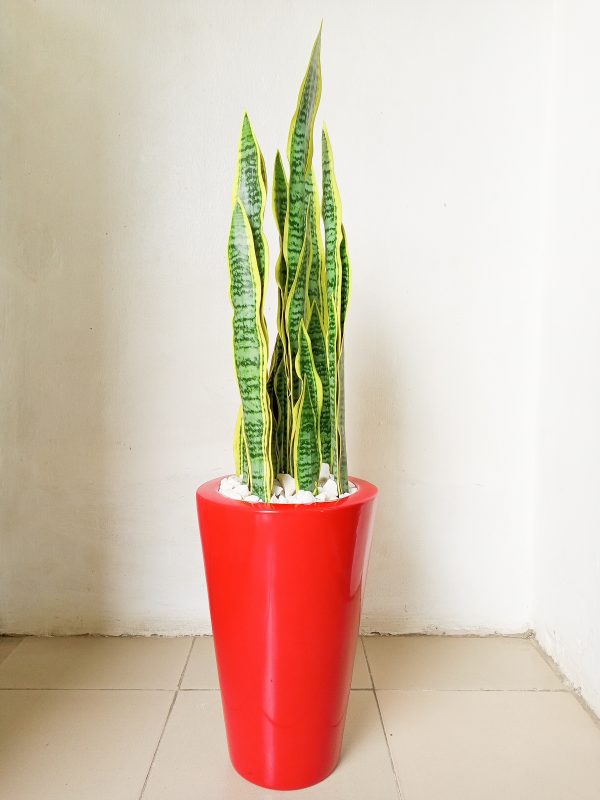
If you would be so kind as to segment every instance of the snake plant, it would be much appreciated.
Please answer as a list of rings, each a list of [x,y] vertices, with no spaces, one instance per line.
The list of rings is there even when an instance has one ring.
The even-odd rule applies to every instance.
[[[279,234],[279,251],[275,271],[278,294],[277,335],[268,365],[268,338],[264,310],[269,261],[268,248],[263,228],[267,191],[265,162],[247,114],[243,117],[233,195],[233,208],[228,245],[231,302],[233,307],[233,343],[235,370],[241,398],[234,443],[236,470],[261,500],[269,501],[275,476],[284,472],[293,475],[298,490],[316,491],[322,462],[327,462],[337,482],[339,495],[348,491],[348,479],[344,419],[344,329],[350,293],[350,264],[330,141],[325,127],[322,134],[322,196],[320,200],[312,164],[314,123],[321,93],[320,34],[319,30],[299,94],[287,144],[289,179],[279,151],[275,159],[272,196],[273,210]]]

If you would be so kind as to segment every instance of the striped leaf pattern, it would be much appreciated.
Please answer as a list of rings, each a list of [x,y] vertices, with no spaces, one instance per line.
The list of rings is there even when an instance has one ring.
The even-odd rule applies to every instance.
[[[315,367],[321,381],[322,389],[322,407],[319,422],[321,444],[323,460],[327,461],[331,448],[331,416],[329,386],[329,376],[327,354],[327,341],[323,321],[318,307],[314,301],[309,312],[308,332],[311,344]]]
[[[306,283],[308,276],[312,248],[310,236],[310,228],[307,221],[305,228],[305,235],[301,251],[299,264],[286,301],[285,320],[287,339],[286,347],[288,355],[291,397],[291,404],[294,408],[299,396],[299,383],[294,369],[294,365],[298,349],[300,325],[306,314],[306,295],[307,287]],[[311,211],[311,201],[306,214],[308,221]]]
[[[315,302],[322,317],[326,306],[326,285],[325,256],[321,232],[320,219],[320,203],[316,183],[311,168],[307,180],[307,190],[309,194],[311,206],[309,216],[310,236],[312,249],[309,276],[307,284],[307,294],[309,307]]]
[[[238,198],[233,209],[228,246],[228,257],[230,276],[230,295],[233,308],[233,341],[235,369],[243,408],[243,426],[248,454],[250,487],[252,492],[264,500],[270,497],[272,488],[271,437],[272,420],[267,388],[267,346],[261,322],[261,280],[254,248],[253,234],[246,212]]]
[[[298,489],[314,492],[317,487],[322,457],[320,444],[319,421],[322,404],[322,393],[321,382],[315,367],[310,339],[303,320],[300,325],[298,352],[295,363],[296,371],[301,381],[302,388],[295,415],[293,453],[294,473]]]
[[[323,204],[322,211],[325,234],[325,251],[327,282],[327,339],[329,395],[332,401],[330,405],[331,435],[329,454],[329,463],[334,474],[338,475],[339,450],[336,433],[338,429],[338,364],[340,347],[342,270],[340,248],[342,239],[341,204],[333,167],[333,158],[329,136],[323,127],[322,142],[323,193]]]
[[[261,304],[260,309],[261,323],[266,337],[267,329],[264,317],[264,303],[265,289],[268,277],[268,264],[269,258],[267,241],[263,229],[263,225],[267,193],[267,183],[264,159],[253,131],[248,115],[244,114],[238,152],[238,160],[236,176],[234,183],[233,198],[234,203],[239,199],[246,213],[251,228],[261,286]]]
[[[267,187],[266,165],[247,115],[243,119],[234,189],[234,203],[228,248],[234,336],[234,361],[242,403],[235,430],[234,452],[237,473],[247,476],[252,492],[267,501],[272,493],[273,475],[282,472],[293,473],[298,490],[316,491],[322,461],[328,462],[342,493],[348,490],[345,432],[344,365],[344,333],[350,293],[351,270],[330,141],[324,128],[322,142],[322,204],[312,166],[314,125],[321,94],[320,35],[319,30],[302,84],[288,137],[289,180],[279,151],[276,156],[273,177],[273,211],[279,235],[279,252],[275,269],[278,296],[277,313],[277,334],[268,371],[267,336],[264,309],[269,262],[268,248],[263,229]]]
[[[290,174],[288,194],[288,205],[285,229],[284,248],[288,274],[288,287],[293,284],[300,261],[301,253],[305,237],[306,213],[309,195],[307,191],[306,180],[312,162],[314,122],[321,94],[321,77],[320,58],[321,30],[318,35],[313,47],[309,64],[299,94],[296,110],[291,123],[288,141],[287,153],[290,164]]]

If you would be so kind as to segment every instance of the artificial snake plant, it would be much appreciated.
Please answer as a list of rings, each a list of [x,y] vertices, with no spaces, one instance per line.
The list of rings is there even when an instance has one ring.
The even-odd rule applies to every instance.
[[[267,192],[265,163],[247,114],[243,118],[233,196],[233,209],[228,247],[231,299],[233,307],[233,344],[235,369],[241,398],[234,443],[236,470],[261,500],[270,500],[274,475],[292,473],[298,490],[316,491],[322,462],[329,464],[340,494],[348,492],[348,481],[344,417],[344,329],[350,293],[350,264],[329,136],[324,128],[322,136],[322,198],[321,202],[312,166],[314,124],[321,93],[320,47],[322,34],[319,30],[300,91],[288,138],[289,179],[279,151],[276,156],[273,180],[273,210],[279,234],[279,251],[275,271],[278,292],[277,333],[270,363],[264,309],[269,257],[263,226]]]

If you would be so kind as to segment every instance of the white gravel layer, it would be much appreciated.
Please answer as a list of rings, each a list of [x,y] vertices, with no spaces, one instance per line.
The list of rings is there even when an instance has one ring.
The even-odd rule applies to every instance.
[[[332,502],[357,492],[357,486],[349,480],[349,492],[341,494],[338,498],[338,491],[335,478],[331,475],[329,465],[324,463],[321,467],[317,490],[314,494],[308,491],[296,491],[295,481],[290,474],[278,474],[274,482],[273,493],[269,502],[275,504],[309,504],[317,502]],[[226,497],[252,503],[260,502],[260,498],[250,492],[248,485],[242,482],[241,476],[232,475],[222,479],[219,488],[219,492]]]

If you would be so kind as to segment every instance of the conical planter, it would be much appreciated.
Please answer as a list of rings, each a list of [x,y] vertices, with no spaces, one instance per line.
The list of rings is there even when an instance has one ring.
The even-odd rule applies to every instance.
[[[359,491],[336,502],[297,505],[253,504],[227,498],[218,493],[219,479],[204,484],[197,490],[197,504],[217,662],[230,756],[234,768],[250,782],[272,789],[298,789],[323,781],[335,768],[339,760],[360,619],[377,490],[372,484],[353,478]]]

